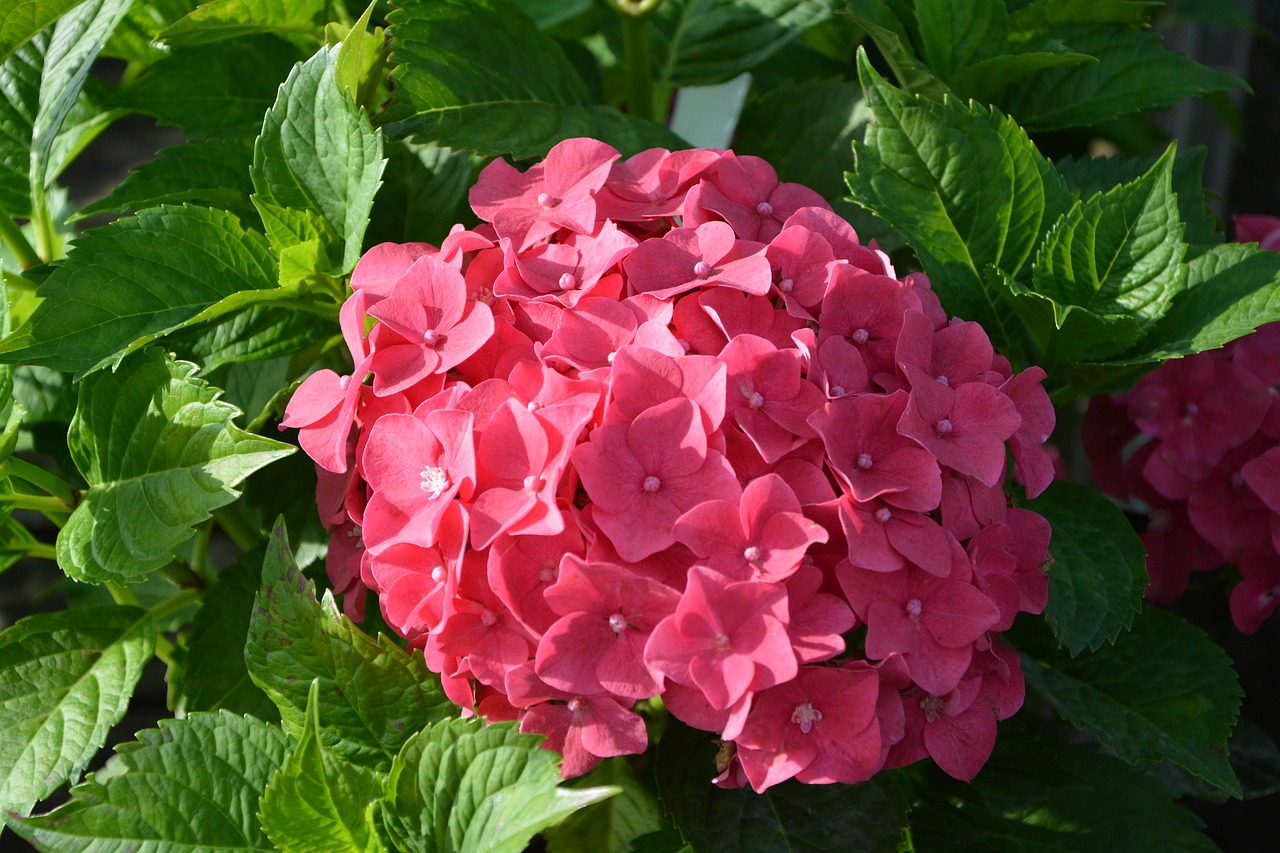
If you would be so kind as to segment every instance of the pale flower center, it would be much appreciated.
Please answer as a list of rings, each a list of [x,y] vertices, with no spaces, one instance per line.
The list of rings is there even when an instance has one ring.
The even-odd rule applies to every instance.
[[[713,639],[714,648],[718,651],[724,651],[728,649],[730,645],[730,639],[725,633],[718,633]]]
[[[420,472],[420,488],[433,500],[438,498],[451,487],[451,482],[447,472],[444,468],[433,466],[427,466]]]
[[[539,206],[545,209],[550,209],[556,207],[560,202],[560,200],[555,198],[546,192],[542,192],[537,197],[537,202]]]
[[[570,290],[574,288],[577,283],[573,274],[566,272],[559,276],[558,285],[561,290]]]
[[[711,265],[705,261],[698,261],[694,266],[693,271],[695,276],[699,278],[704,278],[708,276],[712,269]]]
[[[943,418],[936,423],[936,430],[939,435],[949,435],[953,430],[953,426],[951,421],[947,418]]]
[[[650,475],[645,478],[642,486],[645,491],[651,493],[655,492],[661,487],[661,482],[658,477]]]
[[[808,734],[811,730],[814,723],[822,720],[823,716],[821,712],[813,707],[811,703],[804,703],[796,707],[791,718],[792,722],[798,724],[803,734]]]
[[[791,293],[794,287],[794,283],[792,279],[788,278],[783,278],[778,284],[778,288],[782,293],[787,294]]]
[[[480,620],[483,625],[487,627],[492,627],[498,620],[497,615],[491,611],[485,610],[481,615]]]
[[[568,709],[572,712],[576,712],[582,709],[586,704],[586,700],[581,697],[572,697],[567,704]]]
[[[860,453],[857,458],[857,466],[861,469],[865,470],[870,469],[873,465],[873,459],[869,453]]]
[[[840,397],[845,395],[845,389],[841,385],[835,385],[830,387],[830,397]]]
[[[881,507],[874,512],[874,517],[881,523],[887,523],[891,517],[891,513],[889,509],[885,507]]]
[[[943,704],[943,698],[934,696],[926,696],[920,703],[920,707],[924,711],[927,722],[933,722],[940,716]]]
[[[869,338],[869,332],[864,328],[859,328],[854,331],[850,337],[854,344],[865,344]]]
[[[758,392],[753,392],[749,398],[747,403],[748,407],[754,410],[762,407],[765,401],[762,395]]]
[[[763,201],[757,204],[756,209],[757,213],[761,216],[770,216],[773,212],[772,206],[768,201]]]
[[[758,565],[762,563],[764,558],[764,553],[762,548],[757,545],[751,545],[744,550],[743,557],[747,562]]]
[[[428,329],[422,333],[422,340],[425,345],[429,347],[436,347],[441,341],[441,336],[437,330],[433,329]]]
[[[913,598],[908,601],[905,606],[905,610],[908,616],[913,620],[917,619],[920,615],[922,611],[922,602],[918,599]]]
[[[620,634],[628,628],[626,617],[619,613],[615,613],[609,617],[608,622],[611,629],[616,634]]]

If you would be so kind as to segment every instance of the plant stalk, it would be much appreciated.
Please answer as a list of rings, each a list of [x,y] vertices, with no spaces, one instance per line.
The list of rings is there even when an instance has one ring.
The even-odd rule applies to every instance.
[[[18,259],[24,269],[40,264],[42,260],[13,218],[6,212],[0,211],[0,237]]]
[[[650,47],[649,15],[657,7],[659,0],[611,0],[611,4],[619,14],[624,44],[624,61],[626,68],[626,110],[632,115],[655,121],[661,121],[656,109]]]
[[[10,465],[10,474],[54,496],[65,505],[64,510],[68,512],[78,504],[79,498],[77,491],[59,477],[45,469],[13,455],[8,461]]]

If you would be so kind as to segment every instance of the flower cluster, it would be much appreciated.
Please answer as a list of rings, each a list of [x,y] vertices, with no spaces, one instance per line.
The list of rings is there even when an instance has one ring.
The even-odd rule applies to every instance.
[[[815,192],[783,182],[762,159],[715,150],[647,151],[625,160],[603,142],[575,138],[523,173],[499,160],[484,169],[469,198],[482,226],[454,229],[439,248],[424,244],[374,246],[356,266],[340,322],[356,368],[350,377],[320,370],[298,387],[285,415],[321,472],[318,504],[332,535],[327,569],[349,612],[359,617],[367,588],[376,591],[386,621],[422,651],[451,698],[470,713],[515,720],[562,753],[567,777],[586,772],[602,757],[642,752],[648,739],[636,704],[657,698],[681,721],[720,734],[727,746],[720,784],[765,788],[792,777],[811,783],[854,782],[929,755],[955,778],[972,779],[992,751],[997,722],[1020,708],[1024,687],[1017,655],[996,638],[1019,613],[1043,610],[1049,524],[1032,512],[1010,507],[1003,489],[1008,451],[1029,495],[1040,493],[1053,475],[1045,443],[1055,419],[1037,367],[1015,375],[976,323],[948,319],[924,277],[897,278],[886,255],[858,238]]]
[[[1271,324],[1218,350],[1203,352],[1166,363],[1145,376],[1126,394],[1092,399],[1084,424],[1083,441],[1092,460],[1097,486],[1120,500],[1136,502],[1148,517],[1145,531],[1140,534],[1148,553],[1149,600],[1170,604],[1185,592],[1191,571],[1209,571],[1230,563],[1238,568],[1243,580],[1231,591],[1230,610],[1238,630],[1253,634],[1275,609],[1280,597],[1280,394],[1280,324]],[[1235,219],[1238,240],[1280,251],[1280,218],[1241,215]]]

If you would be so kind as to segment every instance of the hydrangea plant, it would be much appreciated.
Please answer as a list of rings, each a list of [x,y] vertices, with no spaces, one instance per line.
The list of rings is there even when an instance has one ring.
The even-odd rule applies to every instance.
[[[46,578],[62,607],[28,615],[0,632],[0,799],[5,830],[43,850],[124,849],[607,851],[1062,849],[1199,849],[1209,844],[1184,798],[1257,796],[1280,774],[1280,753],[1256,727],[1233,734],[1242,695],[1228,656],[1200,627],[1142,600],[1171,598],[1170,557],[1239,567],[1231,611],[1248,631],[1270,614],[1278,475],[1269,431],[1280,258],[1247,220],[1229,244],[1199,185],[1205,150],[1046,157],[1040,144],[1120,131],[1145,110],[1243,85],[1164,47],[1151,26],[1160,4],[1064,0],[401,0],[358,7],[330,0],[0,0],[0,232],[5,248],[0,306],[0,568]],[[73,201],[60,184],[97,135],[131,113],[180,129],[181,138],[94,202]],[[749,92],[729,142],[686,140],[671,103],[735,78]],[[116,732],[145,677],[167,679],[167,706],[133,735]],[[1134,427],[1090,414],[1083,443],[1111,454],[1079,481],[1080,403],[1123,408]],[[1152,521],[1141,535],[1111,496],[1140,498]]]

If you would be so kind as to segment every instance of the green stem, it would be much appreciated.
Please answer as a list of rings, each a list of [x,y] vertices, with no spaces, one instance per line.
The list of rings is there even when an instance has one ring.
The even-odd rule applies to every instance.
[[[51,544],[40,542],[29,542],[9,547],[13,550],[6,549],[11,555],[14,551],[18,551],[24,556],[56,562],[56,548]]]
[[[219,526],[236,545],[243,551],[248,551],[260,543],[262,538],[259,532],[250,525],[237,510],[232,507],[224,507],[214,511],[214,519]]]
[[[0,211],[0,237],[18,259],[24,269],[40,264],[41,259],[15,221],[8,213]]]
[[[211,579],[207,567],[207,553],[213,525],[212,518],[198,527],[192,543],[192,556],[190,566],[190,573],[199,580],[201,586],[207,586]],[[187,587],[191,584],[181,584]]]
[[[106,581],[104,585],[114,602],[120,605],[140,607],[140,602],[135,593],[126,586],[114,581]]]
[[[33,193],[33,208],[31,222],[35,232],[36,241],[35,246],[36,254],[45,261],[53,261],[58,255],[61,249],[57,244],[57,235],[54,228],[51,214],[43,190],[38,193]]]
[[[62,501],[55,497],[14,492],[7,496],[6,501],[16,509],[37,511],[45,514],[66,515],[71,512],[71,508]]]
[[[621,14],[621,23],[624,42],[624,59],[626,70],[626,100],[627,110],[630,114],[644,119],[657,120],[656,115],[649,38],[649,21],[647,15]]]
[[[160,573],[177,586],[183,589],[200,590],[204,589],[207,585],[205,578],[181,562],[176,560],[159,569]]]
[[[10,474],[56,497],[65,505],[64,511],[68,511],[79,503],[79,496],[77,491],[59,477],[45,469],[14,456],[8,460],[10,465]]]
[[[16,272],[9,270],[3,270],[3,277],[4,283],[19,290],[34,292],[38,289],[38,285]]]
[[[174,612],[199,599],[203,594],[201,590],[195,589],[184,589],[160,602],[149,609],[148,614],[157,622]]]

